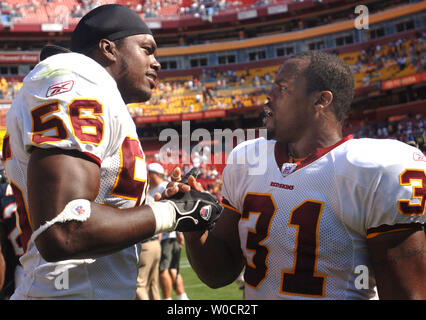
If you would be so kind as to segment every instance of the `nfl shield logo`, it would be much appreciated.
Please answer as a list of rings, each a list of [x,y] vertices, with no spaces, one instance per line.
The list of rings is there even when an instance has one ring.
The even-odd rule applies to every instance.
[[[209,205],[202,207],[200,211],[200,215],[204,220],[208,221],[210,217],[211,213],[211,209],[210,205]]]
[[[282,167],[281,172],[283,176],[284,177],[285,177],[292,173],[296,167],[297,165],[298,164],[290,163],[284,163]]]
[[[83,206],[79,205],[81,206],[77,206],[75,209],[75,211],[78,215],[82,215],[81,214],[85,213],[85,208],[84,210]]]

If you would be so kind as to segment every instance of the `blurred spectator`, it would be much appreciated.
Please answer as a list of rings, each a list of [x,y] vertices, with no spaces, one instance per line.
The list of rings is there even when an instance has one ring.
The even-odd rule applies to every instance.
[[[141,265],[138,272],[136,298],[138,300],[160,300],[159,285],[159,272],[161,253],[160,237],[156,235],[151,238],[141,243],[140,263]],[[165,170],[159,163],[150,163],[148,166],[148,190],[146,198],[146,203],[148,204],[154,202],[154,197],[156,193],[162,193],[165,189],[168,183],[164,178]]]

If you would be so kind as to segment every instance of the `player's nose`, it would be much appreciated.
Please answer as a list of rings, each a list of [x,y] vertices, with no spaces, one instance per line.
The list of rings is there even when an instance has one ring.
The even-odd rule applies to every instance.
[[[161,65],[158,61],[154,55],[152,55],[152,58],[150,66],[156,71],[159,71],[161,69]]]

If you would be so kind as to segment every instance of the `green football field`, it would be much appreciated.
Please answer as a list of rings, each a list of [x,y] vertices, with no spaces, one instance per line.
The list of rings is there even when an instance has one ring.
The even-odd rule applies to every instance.
[[[183,278],[183,281],[186,293],[191,300],[243,300],[243,290],[239,289],[236,283],[233,283],[225,287],[217,289],[212,289],[207,286],[201,282],[191,267],[187,259],[185,251],[185,246],[183,246],[181,254],[180,268],[180,272]],[[172,298],[175,299],[175,293],[173,292]]]

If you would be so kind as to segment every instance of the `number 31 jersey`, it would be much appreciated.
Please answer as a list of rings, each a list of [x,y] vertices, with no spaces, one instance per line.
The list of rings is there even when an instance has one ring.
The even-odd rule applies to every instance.
[[[25,253],[20,260],[25,272],[24,283],[15,290],[16,298],[48,298],[57,297],[63,299],[70,297],[80,299],[135,299],[138,256],[138,248],[134,246],[104,257],[93,259],[63,261],[56,263],[49,263],[43,260],[31,238],[32,231],[30,217],[28,213],[27,178],[27,168],[32,148],[58,148],[84,154],[88,159],[98,164],[100,168],[100,188],[95,202],[122,208],[138,206],[144,201],[147,174],[144,156],[137,134],[135,125],[119,92],[116,83],[103,67],[93,60],[83,55],[75,53],[53,55],[38,64],[25,78],[22,87],[6,117],[7,131],[4,142],[3,155],[8,176],[16,197],[22,232],[19,241]]]
[[[368,255],[367,238],[414,224],[418,227],[425,223],[426,159],[420,151],[401,142],[392,140],[352,139],[348,137],[328,149],[319,149],[300,163],[286,163],[279,169],[275,155],[277,142],[261,139],[246,142],[236,147],[228,158],[228,163],[223,173],[223,186],[224,206],[240,214],[239,229],[241,248],[246,260],[245,281],[245,299],[372,299],[375,295],[375,283],[373,271]],[[249,156],[258,154],[263,150],[257,162]]]

